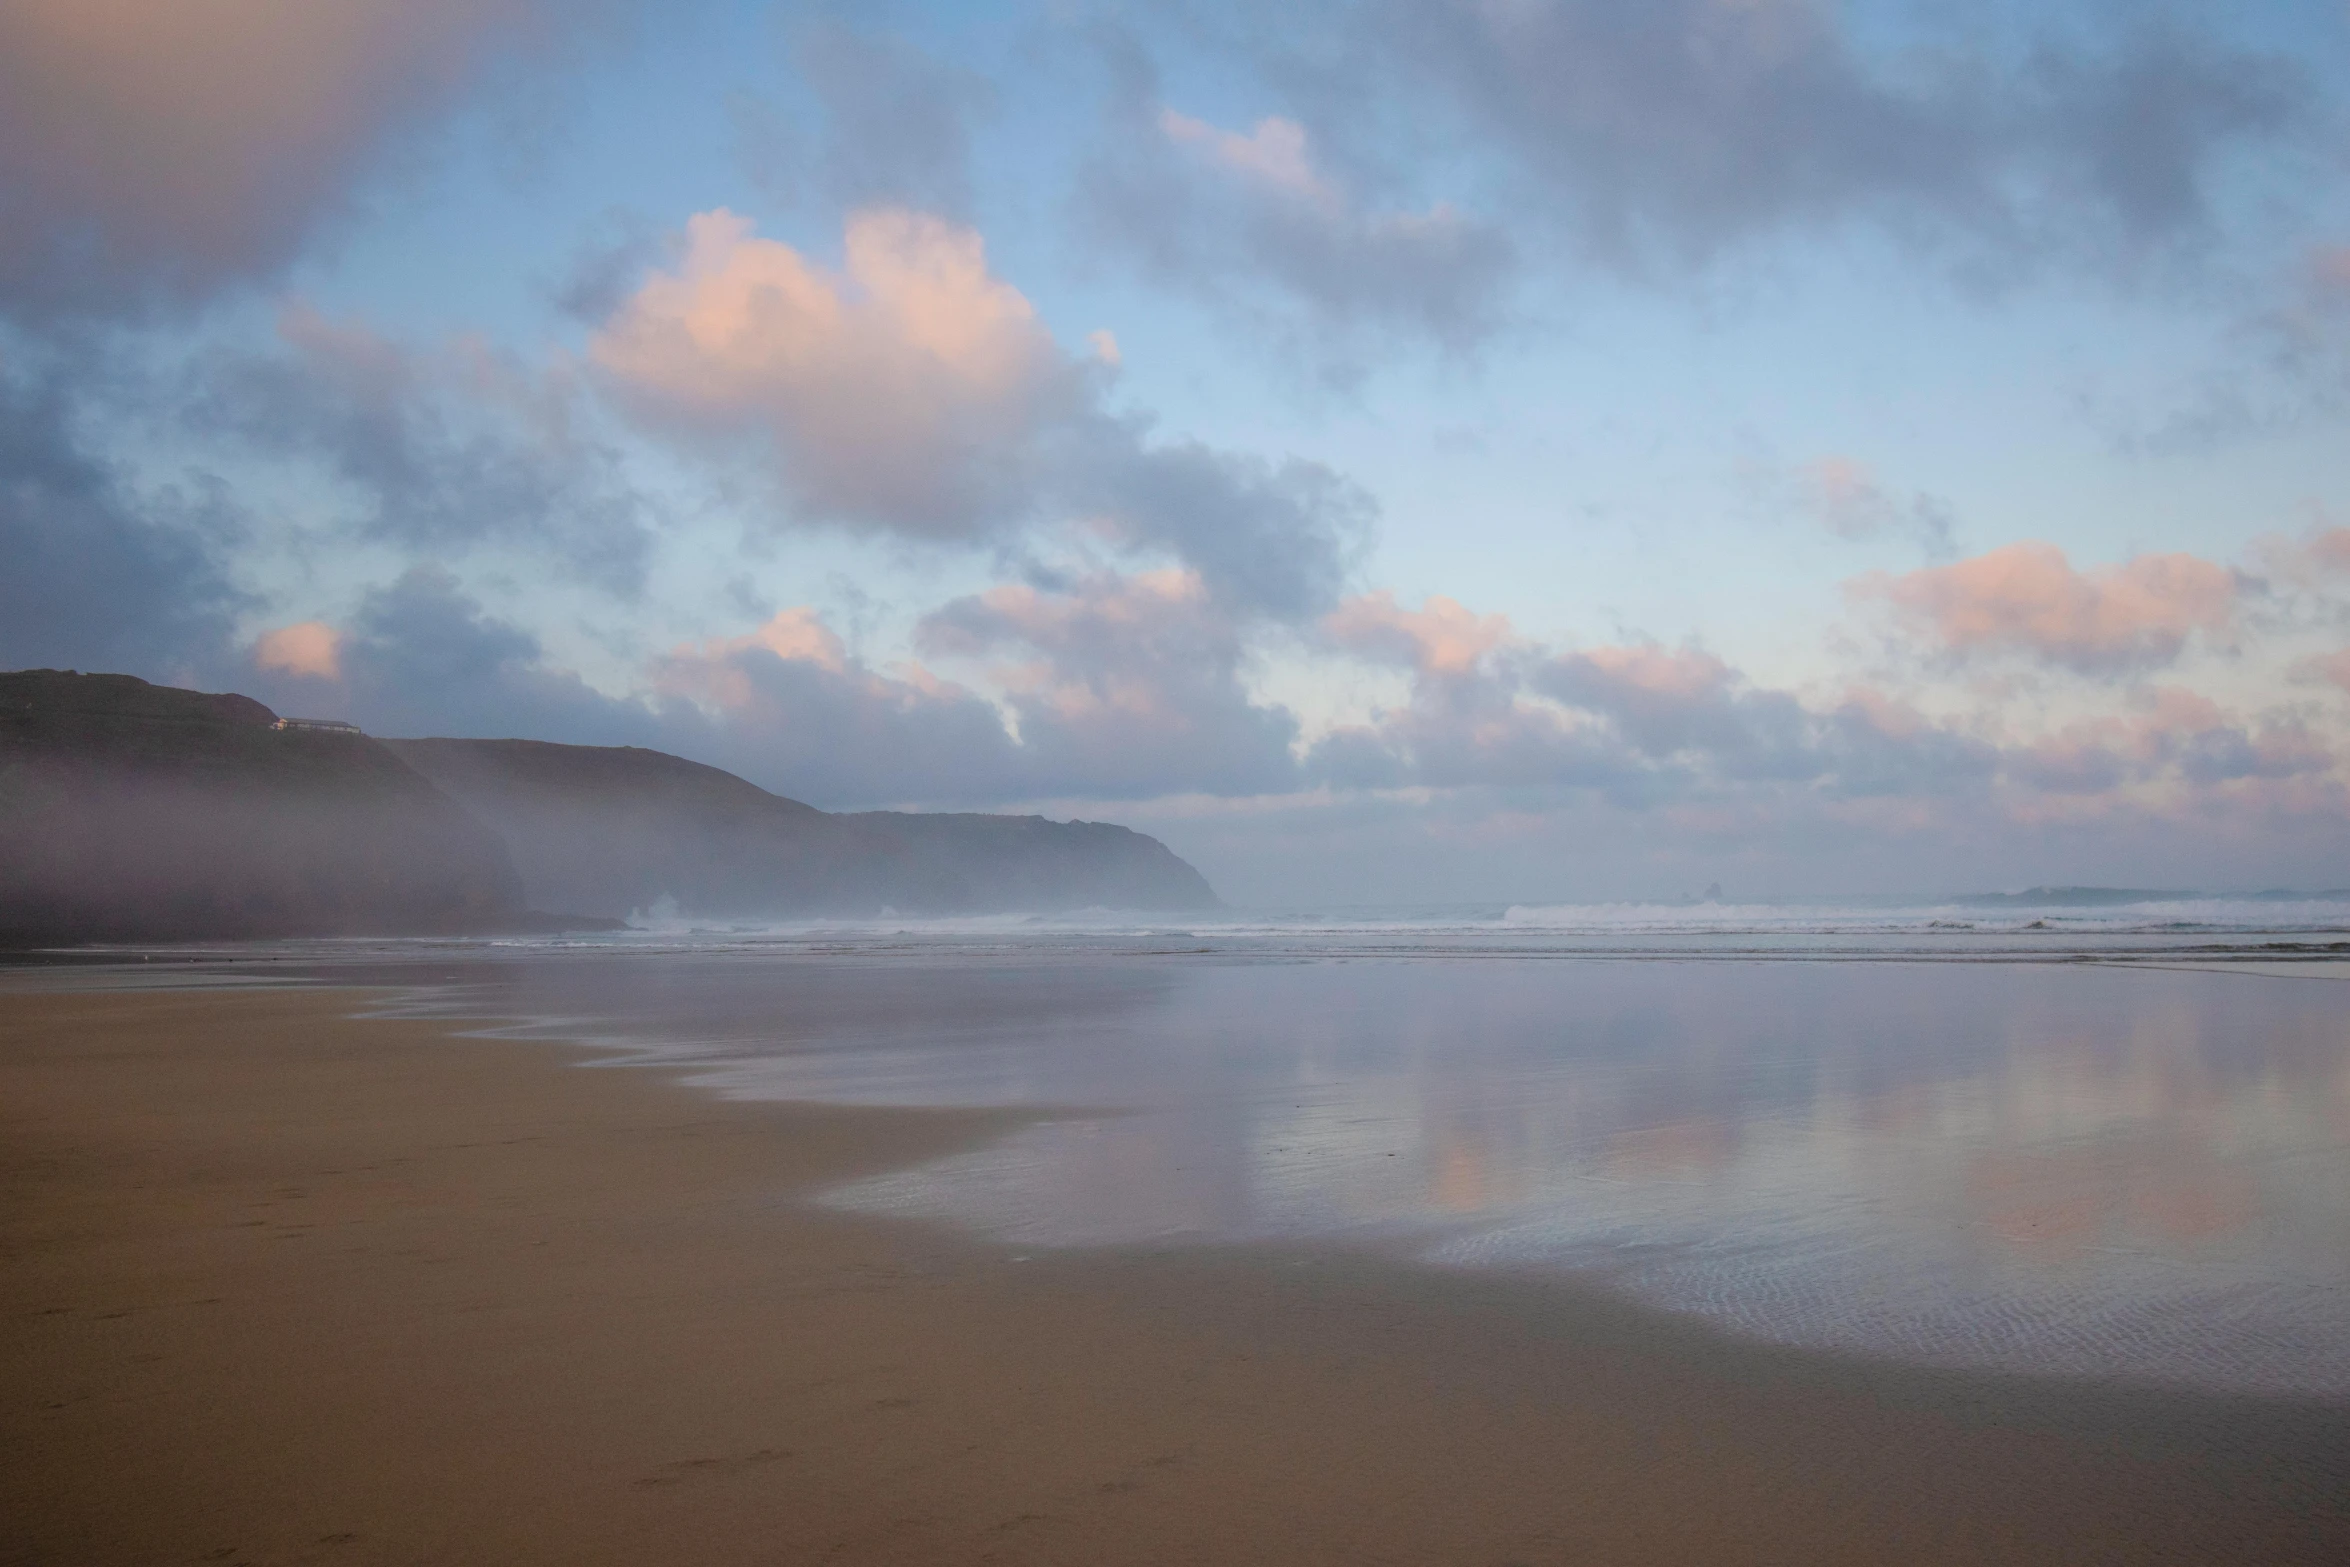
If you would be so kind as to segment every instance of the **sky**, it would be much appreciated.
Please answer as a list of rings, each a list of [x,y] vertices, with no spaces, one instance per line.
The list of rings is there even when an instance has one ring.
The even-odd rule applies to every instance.
[[[1300,0],[1292,4],[759,4],[714,0],[0,0],[0,666],[122,671],[401,735],[509,736],[672,750],[825,808],[987,809],[1120,822],[1159,836],[1242,905],[1918,895],[2062,883],[2229,889],[2350,886],[2350,1]]]

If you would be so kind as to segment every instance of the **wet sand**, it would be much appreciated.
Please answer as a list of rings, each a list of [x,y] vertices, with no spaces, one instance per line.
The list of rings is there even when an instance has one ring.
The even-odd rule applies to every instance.
[[[575,1050],[450,1038],[430,1023],[348,1020],[360,996],[312,992],[0,993],[0,1563],[1465,1562],[2336,1562],[2350,1559],[2350,1410],[2140,1388],[1928,1372],[1749,1345],[1552,1281],[1433,1273],[1332,1252],[1219,1250],[1016,1255],[936,1230],[807,1208],[794,1192],[941,1154],[1010,1125],[1007,1117],[722,1103],[638,1069],[574,1070]]]

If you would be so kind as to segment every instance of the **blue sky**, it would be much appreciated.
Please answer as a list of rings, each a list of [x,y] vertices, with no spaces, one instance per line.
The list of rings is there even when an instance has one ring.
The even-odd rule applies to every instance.
[[[1124,821],[1161,835],[1239,901],[1533,899],[1923,892],[2028,883],[2350,884],[2350,440],[2350,5],[1941,6],[1774,0],[935,6],[218,0],[194,7],[0,0],[0,664],[122,669],[404,733],[507,734],[676,749],[820,805],[1026,810]]]

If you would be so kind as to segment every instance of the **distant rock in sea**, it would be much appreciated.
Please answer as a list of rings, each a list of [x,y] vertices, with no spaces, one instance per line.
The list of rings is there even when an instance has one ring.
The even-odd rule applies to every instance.
[[[666,897],[688,916],[717,918],[1065,911],[1092,907],[1175,912],[1217,908],[1220,901],[1198,872],[1153,838],[1115,825],[1006,816],[883,812],[834,814],[771,793],[719,769],[647,749],[574,746],[522,740],[387,740],[388,748],[502,835],[534,903],[618,916],[649,909]]]

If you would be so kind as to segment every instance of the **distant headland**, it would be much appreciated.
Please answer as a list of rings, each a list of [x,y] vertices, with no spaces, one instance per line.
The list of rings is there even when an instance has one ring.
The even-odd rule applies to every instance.
[[[1054,911],[1094,906],[1174,912],[1220,906],[1204,878],[1155,839],[1108,824],[969,814],[831,813],[771,794],[729,773],[656,751],[509,740],[379,740],[338,719],[283,718],[252,698],[161,687],[128,675],[32,670],[0,674],[0,945],[315,935],[444,934],[617,927],[631,913],[663,905],[689,917],[739,918]]]

